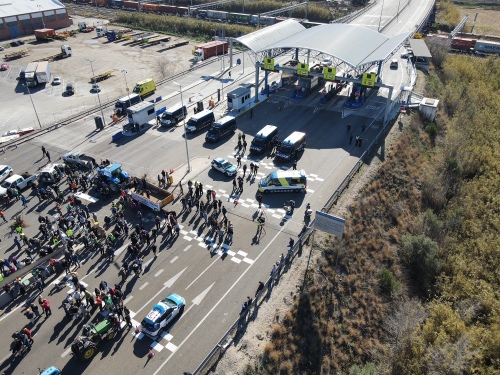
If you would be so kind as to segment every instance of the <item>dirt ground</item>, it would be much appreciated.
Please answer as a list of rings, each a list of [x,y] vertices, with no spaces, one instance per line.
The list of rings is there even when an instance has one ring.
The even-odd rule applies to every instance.
[[[263,354],[264,349],[271,336],[273,324],[279,324],[285,314],[290,308],[298,294],[303,279],[308,257],[311,250],[310,246],[305,246],[302,257],[295,258],[293,265],[288,272],[281,277],[280,282],[273,290],[271,298],[268,303],[263,303],[259,309],[259,313],[257,319],[249,324],[244,336],[237,344],[229,347],[213,373],[219,375],[227,375],[244,374],[248,365],[253,366],[258,363],[259,359]],[[348,208],[355,200],[360,192],[376,175],[383,161],[376,156],[369,165],[364,165],[349,186],[349,189],[342,194],[337,204],[332,209],[330,213],[349,220]],[[387,154],[391,153],[401,133],[401,124],[395,123],[386,138],[385,146]],[[423,73],[419,71],[415,92],[423,92],[425,81]],[[322,243],[325,237],[323,232],[315,232],[315,243]],[[310,264],[314,264],[320,255],[319,249],[315,246]],[[409,126],[409,117],[400,117],[403,127]]]
[[[474,34],[489,35],[500,36],[500,10],[491,10],[479,8],[459,8],[461,16],[463,17],[468,14],[469,16],[469,20],[467,24],[467,32],[470,32],[470,28],[472,25],[476,13],[479,13],[474,30]]]
[[[100,101],[109,102],[126,95],[126,87],[132,90],[137,82],[151,77],[156,81],[164,78],[157,68],[160,61],[164,66],[165,77],[189,69],[191,65],[193,43],[172,49],[167,49],[159,44],[150,46],[133,44],[126,40],[110,42],[104,37],[98,38],[96,31],[86,33],[78,33],[64,41],[39,42],[33,37],[24,37],[25,45],[6,48],[0,55],[3,61],[4,54],[29,48],[29,54],[22,58],[10,61],[8,70],[0,72],[0,101],[3,105],[0,109],[0,118],[9,119],[8,126],[12,128],[30,126],[34,124],[26,124],[25,113],[32,115],[32,105],[18,78],[20,70],[26,68],[29,62],[60,53],[61,45],[69,45],[73,52],[73,56],[50,63],[52,77],[61,77],[62,84],[56,86],[49,84],[31,89],[31,94],[43,126],[50,125],[54,122],[91,107],[98,105],[97,95],[91,89],[90,79],[93,75],[92,68],[96,75],[113,69],[113,74],[107,79],[100,82]],[[66,29],[72,30],[77,29],[78,22],[85,21],[88,26],[99,26],[108,21],[76,16],[72,16],[73,26]],[[74,96],[65,95],[66,83],[74,83],[76,91]],[[123,29],[110,25],[109,29]],[[1,45],[5,45],[10,41],[2,41]],[[180,38],[173,37],[169,43]],[[16,108],[12,113],[11,108]]]

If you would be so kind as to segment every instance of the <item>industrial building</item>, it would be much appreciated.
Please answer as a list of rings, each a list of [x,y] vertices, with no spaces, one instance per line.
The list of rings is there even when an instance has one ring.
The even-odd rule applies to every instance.
[[[64,5],[60,2],[56,0],[0,0],[0,39],[5,39],[16,38],[21,36],[34,34],[34,29],[45,28],[57,29],[70,26],[72,22]]]

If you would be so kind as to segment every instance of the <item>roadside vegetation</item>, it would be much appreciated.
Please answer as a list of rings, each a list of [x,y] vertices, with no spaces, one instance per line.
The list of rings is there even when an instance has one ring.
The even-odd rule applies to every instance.
[[[440,66],[426,77],[426,95],[440,100],[440,110],[434,123],[426,123],[414,112],[395,146],[378,171],[350,208],[345,237],[341,240],[325,236],[312,251],[321,253],[309,270],[304,291],[288,312],[281,316],[268,334],[269,340],[259,361],[248,366],[247,374],[347,374],[356,375],[379,374],[483,374],[500,374],[500,143],[500,58],[481,59],[445,54],[440,61]]]

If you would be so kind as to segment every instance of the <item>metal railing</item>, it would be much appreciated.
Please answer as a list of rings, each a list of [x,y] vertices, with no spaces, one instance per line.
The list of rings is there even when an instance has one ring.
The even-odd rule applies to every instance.
[[[276,272],[272,273],[264,284],[264,288],[257,292],[251,303],[240,315],[234,322],[192,374],[193,375],[204,374],[209,372],[211,368],[215,365],[225,352],[225,351],[235,340],[243,335],[248,324],[252,321],[256,319],[258,310],[264,301],[269,297],[272,292],[273,287],[277,284],[282,275],[288,271],[293,260],[296,255],[302,252],[303,244],[308,241],[309,237],[312,233],[314,226],[314,220],[313,220],[295,244],[288,251],[284,258],[277,263],[277,268]]]

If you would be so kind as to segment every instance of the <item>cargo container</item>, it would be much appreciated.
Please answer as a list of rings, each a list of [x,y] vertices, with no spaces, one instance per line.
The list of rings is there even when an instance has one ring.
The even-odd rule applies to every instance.
[[[106,0],[91,0],[90,3],[95,5],[96,3],[99,6],[105,6],[106,4]]]
[[[158,10],[160,13],[175,14],[177,13],[177,7],[169,5],[159,5]]]
[[[207,18],[212,19],[214,19],[227,20],[228,14],[228,13],[229,12],[208,10],[206,14],[207,14]]]
[[[147,12],[158,12],[159,6],[158,4],[154,4],[142,3],[141,1],[141,7],[142,11]]]
[[[35,30],[35,36],[37,40],[38,41],[42,41],[51,40],[54,35],[55,35],[55,30],[53,29],[49,29],[45,28],[43,29],[39,29]]]
[[[475,49],[477,52],[486,53],[500,54],[500,43],[498,42],[492,41],[488,41],[478,40],[475,45]]]
[[[36,70],[36,76],[37,82],[41,84],[49,82],[51,74],[50,65],[48,61],[43,61],[38,63]]]
[[[224,41],[214,41],[198,45],[195,46],[195,50],[193,52],[194,57],[194,61],[202,61],[210,57],[219,55],[227,53],[228,49],[228,42]]]
[[[138,3],[135,1],[124,1],[123,4],[124,8],[130,9],[134,9],[137,10],[138,8]]]
[[[257,25],[257,24],[262,25],[272,25],[276,23],[276,18],[274,17],[260,16],[260,19],[258,15],[252,15],[251,18],[251,23]]]
[[[227,19],[230,23],[249,24],[250,24],[251,20],[251,15],[247,14],[237,13],[230,13],[227,15]]]
[[[109,7],[118,8],[122,8],[123,6],[123,0],[107,0],[107,4]]]
[[[29,87],[33,87],[37,86],[36,75],[36,71],[38,64],[37,62],[30,62],[27,66],[27,67],[25,71],[25,80],[28,86]]]
[[[451,42],[451,48],[454,49],[466,50],[472,48],[474,48],[475,43],[476,45],[476,41],[475,39],[461,38],[453,38]]]
[[[177,7],[177,14],[179,14],[181,16],[188,15],[189,13],[189,9],[186,7],[179,7],[181,6]]]

